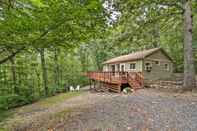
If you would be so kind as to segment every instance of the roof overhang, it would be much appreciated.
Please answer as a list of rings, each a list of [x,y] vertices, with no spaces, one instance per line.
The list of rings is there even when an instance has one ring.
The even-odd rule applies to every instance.
[[[109,64],[119,64],[125,62],[130,62],[134,61],[143,60],[143,58],[137,58],[139,59],[126,60],[119,61],[113,62],[111,62],[107,63],[109,62],[105,62],[101,63],[104,65]]]

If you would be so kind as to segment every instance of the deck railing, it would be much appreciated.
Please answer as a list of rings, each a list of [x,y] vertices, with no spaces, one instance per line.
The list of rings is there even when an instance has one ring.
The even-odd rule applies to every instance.
[[[100,81],[108,83],[128,83],[130,81],[134,81],[138,82],[141,85],[143,85],[143,78],[144,80],[143,76],[141,72],[103,72],[96,71],[92,72],[89,72],[86,74],[88,78],[89,77],[91,79],[98,81]]]

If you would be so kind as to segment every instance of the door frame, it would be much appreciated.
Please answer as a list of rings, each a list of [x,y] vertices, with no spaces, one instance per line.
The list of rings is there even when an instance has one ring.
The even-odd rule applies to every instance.
[[[125,63],[120,64],[120,72],[125,72],[126,71],[126,64]],[[123,67],[123,70],[122,70],[122,67]],[[124,66],[124,67],[123,67]]]

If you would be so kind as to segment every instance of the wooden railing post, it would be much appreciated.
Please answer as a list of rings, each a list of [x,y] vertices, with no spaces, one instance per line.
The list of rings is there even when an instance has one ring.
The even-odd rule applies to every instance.
[[[112,75],[112,72],[110,72],[110,83],[111,81],[112,77],[111,79]]]
[[[128,74],[129,72],[126,73],[126,79],[128,83]]]
[[[104,72],[104,82],[106,82],[106,72]]]

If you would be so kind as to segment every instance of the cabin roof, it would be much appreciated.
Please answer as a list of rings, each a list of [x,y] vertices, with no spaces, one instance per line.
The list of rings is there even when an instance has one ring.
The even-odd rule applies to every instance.
[[[143,59],[148,56],[160,50],[172,61],[173,61],[169,55],[161,48],[152,48],[154,49],[142,50],[144,51],[139,51],[125,55],[124,55],[110,59],[102,63],[105,64],[110,64],[123,62],[130,61],[140,60]]]

